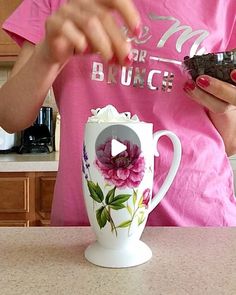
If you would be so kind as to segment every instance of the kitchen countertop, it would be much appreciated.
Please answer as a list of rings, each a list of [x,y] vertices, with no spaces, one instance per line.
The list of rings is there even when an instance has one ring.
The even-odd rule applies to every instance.
[[[18,172],[25,171],[23,172],[36,171],[57,171],[58,169],[59,152],[53,152],[51,153],[38,153],[32,154],[34,153],[26,154],[18,154],[14,153],[6,154],[0,154],[0,172]],[[235,155],[229,158],[230,162],[233,169],[236,170],[236,155]]]
[[[0,154],[0,172],[19,172],[24,171],[22,172],[37,171],[56,171],[58,170],[58,166],[59,152],[53,152],[51,153],[41,153],[19,154],[12,153],[8,154]]]
[[[196,295],[202,294],[207,295],[230,295],[236,294],[236,228],[185,228],[163,227],[149,227],[145,229],[142,239],[149,245],[153,252],[153,258],[146,263],[132,268],[116,269],[101,268],[90,263],[84,258],[84,251],[87,245],[95,239],[90,227],[51,227],[45,228],[33,227],[31,228],[0,228],[0,293],[6,295],[31,295],[44,294],[67,295],[74,294],[89,295],[94,294],[125,295],[136,294],[149,295],[183,295],[187,294]]]

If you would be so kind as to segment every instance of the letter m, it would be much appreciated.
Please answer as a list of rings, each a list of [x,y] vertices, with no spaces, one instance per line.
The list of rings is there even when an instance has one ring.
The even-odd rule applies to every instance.
[[[192,56],[196,54],[202,54],[205,52],[205,48],[199,48],[199,47],[205,38],[206,39],[209,34],[210,33],[206,30],[197,30],[193,31],[191,27],[186,25],[180,25],[180,21],[177,19],[173,17],[169,16],[159,16],[152,14],[150,14],[150,18],[153,20],[160,20],[164,21],[165,20],[172,21],[174,22],[168,30],[164,33],[160,39],[160,40],[157,45],[158,48],[162,48],[165,44],[167,40],[169,40],[171,36],[180,31],[183,31],[181,35],[178,38],[176,42],[176,50],[181,53],[182,47],[186,41],[193,38],[193,43],[190,50],[190,54],[188,55]]]

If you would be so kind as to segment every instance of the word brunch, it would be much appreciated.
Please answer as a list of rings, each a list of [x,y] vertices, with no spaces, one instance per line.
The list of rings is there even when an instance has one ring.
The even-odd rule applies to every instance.
[[[108,66],[104,66],[103,62],[93,62],[92,66],[92,70],[91,79],[95,81],[104,82],[108,84],[118,84],[128,87],[132,86],[133,87],[142,88],[147,87],[148,89],[157,91],[158,90],[166,92],[171,92],[173,86],[174,74],[167,71],[163,71],[159,69],[153,69],[147,70],[147,68],[143,66],[140,66],[140,63],[144,62],[147,52],[143,50],[138,51],[137,49],[133,49],[132,52],[134,61],[139,62],[138,66],[121,67],[113,64]]]

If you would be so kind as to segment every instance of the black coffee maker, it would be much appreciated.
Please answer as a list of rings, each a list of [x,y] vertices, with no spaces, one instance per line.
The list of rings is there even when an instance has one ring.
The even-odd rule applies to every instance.
[[[31,126],[26,129],[22,131],[21,138],[21,144],[18,151],[20,154],[25,153],[49,153],[53,151],[53,137],[54,139],[53,132],[54,134],[53,127],[53,110],[51,107],[47,107],[43,106],[40,110],[36,120]]]

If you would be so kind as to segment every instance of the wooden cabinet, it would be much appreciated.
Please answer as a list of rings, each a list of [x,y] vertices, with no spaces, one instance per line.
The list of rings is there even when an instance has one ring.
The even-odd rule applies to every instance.
[[[0,60],[8,60],[10,61],[15,59],[19,52],[19,47],[1,28],[0,30]],[[23,0],[1,0],[0,3],[0,27],[2,27],[2,24],[5,20],[16,8],[22,1]]]
[[[35,184],[36,182],[36,217],[37,225],[39,225],[46,226],[50,224],[50,215],[52,202],[55,183],[56,177],[55,172],[46,172],[48,173],[42,172],[44,173],[36,173]]]
[[[56,172],[5,172],[0,174],[0,226],[22,226],[45,225],[50,225],[50,217],[51,207],[56,176]]]

